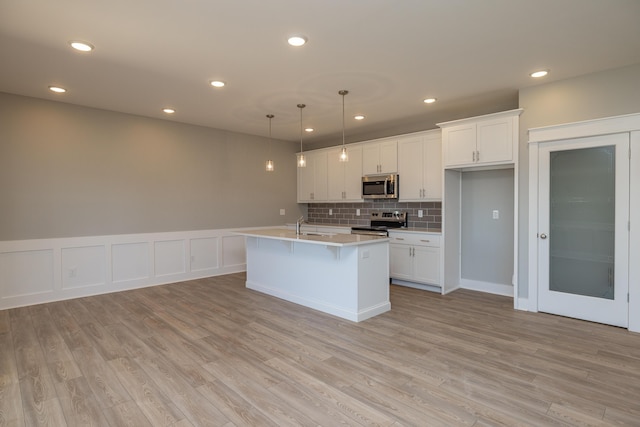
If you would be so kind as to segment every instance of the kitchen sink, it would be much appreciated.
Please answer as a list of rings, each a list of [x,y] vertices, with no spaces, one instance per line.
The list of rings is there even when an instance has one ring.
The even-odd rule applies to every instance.
[[[299,234],[307,236],[318,236],[331,237],[335,235],[337,233],[331,233],[313,232],[302,232]]]

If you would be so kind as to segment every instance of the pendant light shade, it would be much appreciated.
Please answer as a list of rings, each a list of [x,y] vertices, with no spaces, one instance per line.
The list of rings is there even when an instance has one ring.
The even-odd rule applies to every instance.
[[[339,157],[339,162],[348,162],[348,155],[347,150],[345,144],[345,110],[344,97],[348,94],[348,90],[341,90],[337,93],[342,96],[342,148]]]
[[[272,134],[272,120],[275,116],[272,114],[267,114],[266,116],[269,120],[269,154],[268,159],[265,164],[265,170],[268,172],[273,172],[274,170],[274,163],[272,159],[271,161],[271,156]]]
[[[297,104],[297,106],[300,110],[300,152],[297,157],[297,166],[300,167],[306,167],[306,159],[303,153],[302,138],[303,132],[302,113],[302,109],[306,107],[306,105],[304,104]]]

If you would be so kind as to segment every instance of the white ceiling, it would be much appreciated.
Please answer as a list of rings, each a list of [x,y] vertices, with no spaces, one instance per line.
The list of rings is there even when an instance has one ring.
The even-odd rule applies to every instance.
[[[518,89],[536,84],[527,74],[542,67],[550,70],[547,82],[640,62],[640,0],[163,0],[0,0],[0,91],[263,136],[268,135],[267,113],[273,114],[273,138],[299,141],[299,103],[308,104],[303,113],[305,126],[313,126],[317,131],[303,137],[308,143],[342,135],[341,88],[351,91],[345,98],[347,138],[408,123],[433,123],[435,117],[459,118],[463,111],[514,101]],[[78,38],[96,46],[90,54],[73,51],[67,43]],[[294,49],[285,42],[291,33],[305,34],[309,40],[306,46]],[[48,85],[62,85],[69,91],[58,96],[47,90]],[[212,89],[207,83],[214,78],[228,83],[224,89]],[[167,105],[178,111],[169,118],[160,110]],[[438,102],[428,106],[421,101],[427,97],[438,97]],[[358,112],[367,117],[359,123],[350,118]]]

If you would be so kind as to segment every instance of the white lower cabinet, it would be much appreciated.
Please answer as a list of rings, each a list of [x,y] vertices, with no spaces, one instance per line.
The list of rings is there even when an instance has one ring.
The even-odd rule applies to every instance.
[[[430,290],[439,291],[441,285],[440,270],[441,261],[440,244],[440,235],[436,233],[408,232],[390,231],[390,276],[393,284],[405,285]]]

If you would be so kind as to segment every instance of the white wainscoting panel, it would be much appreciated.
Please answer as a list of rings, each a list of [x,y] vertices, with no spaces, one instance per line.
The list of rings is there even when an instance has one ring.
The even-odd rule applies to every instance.
[[[186,272],[185,257],[186,259],[185,246],[185,240],[171,240],[169,241],[156,241],[154,247],[155,276],[166,276],[184,273]]]
[[[52,293],[54,290],[54,252],[50,249],[43,249],[41,250],[29,250],[4,253],[0,253],[0,288],[4,296],[9,297],[22,297],[46,293]]]
[[[222,236],[224,250],[223,255],[223,267],[231,267],[243,265],[246,265],[245,236]]]
[[[126,235],[96,236],[16,241],[0,241],[0,310],[10,308],[169,283],[246,271],[245,238],[228,229]]]
[[[219,241],[219,237],[212,237],[208,238],[195,238],[190,240],[190,257],[191,271],[196,271],[200,272],[210,270],[216,270],[219,266],[219,254],[218,249]]]
[[[112,244],[112,275],[114,283],[144,279],[150,277],[150,263],[149,242],[135,242],[131,243]]]
[[[70,247],[61,248],[61,273],[62,289],[69,289],[105,285],[107,281],[106,254],[106,249],[104,245],[94,246]]]

